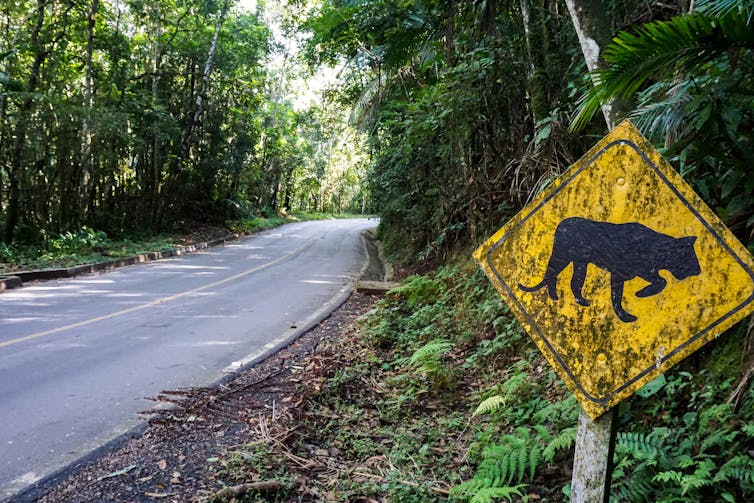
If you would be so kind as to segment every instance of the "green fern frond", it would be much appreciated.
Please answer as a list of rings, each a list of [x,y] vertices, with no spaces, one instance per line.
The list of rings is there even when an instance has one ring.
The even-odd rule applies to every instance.
[[[718,483],[732,481],[738,482],[745,491],[749,493],[754,492],[754,458],[747,454],[738,454],[723,464],[719,469],[713,478],[713,482]]]
[[[412,356],[409,359],[409,364],[416,367],[419,367],[425,364],[430,360],[438,357],[451,351],[453,347],[453,343],[449,341],[441,339],[437,339],[429,342],[414,352]]]
[[[504,406],[506,402],[505,398],[501,395],[493,395],[482,401],[478,406],[472,415],[474,417],[484,414],[490,414],[495,412]]]
[[[549,442],[543,452],[544,459],[548,462],[552,462],[557,452],[568,449],[575,443],[577,432],[577,427],[571,427],[563,430]]]
[[[540,448],[535,448],[530,451],[528,462],[528,470],[529,468],[528,477],[529,480],[533,480],[536,470],[539,465],[540,460],[544,457]]]
[[[617,436],[617,445],[621,446],[635,458],[643,460],[655,460],[659,455],[662,450],[663,444],[662,439],[656,436],[651,433],[647,434],[643,432],[619,432]]]
[[[711,475],[716,466],[714,462],[710,459],[706,459],[697,465],[697,469],[692,474],[684,476],[681,481],[681,494],[685,495],[693,490],[712,485],[713,479]]]
[[[640,477],[622,480],[620,484],[613,484],[611,497],[611,501],[644,503],[652,500],[651,496],[655,491],[647,479]]]
[[[458,485],[452,490],[452,494],[460,496],[470,497],[472,501],[488,501],[484,498],[508,498],[518,492],[527,482],[532,480],[543,457],[543,451],[538,435],[533,435],[531,429],[524,427],[518,427],[514,432],[503,436],[499,444],[488,446],[483,452],[483,458],[476,470],[473,478]]]
[[[754,438],[754,423],[745,423],[741,428],[741,430],[746,436],[750,438]]]
[[[525,486],[523,485],[516,486],[494,487],[482,489],[473,496],[469,503],[494,503],[498,501],[502,498],[508,501],[512,501],[514,496],[524,497],[520,490]]]
[[[659,482],[664,483],[672,482],[679,485],[683,477],[683,473],[679,471],[675,470],[668,470],[658,473],[651,479],[655,482]]]

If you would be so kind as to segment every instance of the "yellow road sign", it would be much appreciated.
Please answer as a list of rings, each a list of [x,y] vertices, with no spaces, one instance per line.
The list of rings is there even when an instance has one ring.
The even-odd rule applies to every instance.
[[[624,121],[613,130],[557,180],[478,249],[474,254],[492,282],[591,418],[599,416],[737,322],[754,310],[754,258],[630,122]]]

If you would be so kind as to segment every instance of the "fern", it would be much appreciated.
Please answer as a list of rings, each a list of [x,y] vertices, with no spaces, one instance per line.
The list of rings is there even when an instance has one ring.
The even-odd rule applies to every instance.
[[[651,466],[658,464],[659,459],[662,455],[663,449],[663,442],[662,437],[660,437],[653,432],[649,434],[641,432],[619,432],[617,438],[616,451],[621,452],[628,452],[635,458],[642,461]]]
[[[754,438],[754,423],[745,423],[741,428],[741,430],[746,436],[750,438]]]
[[[611,501],[624,502],[639,502],[643,503],[652,500],[651,495],[655,492],[651,484],[646,478],[636,477],[627,484],[625,478],[620,484],[614,483],[612,487]],[[613,478],[618,478],[619,473],[619,469],[614,469]]]
[[[503,497],[508,498],[514,494],[520,495],[520,489],[532,480],[543,456],[542,444],[539,435],[532,435],[532,431],[525,427],[518,427],[515,432],[502,437],[500,444],[489,446],[484,450],[482,459],[473,478],[455,487],[451,493],[462,498],[470,498],[470,502],[489,501],[493,497]]]
[[[549,463],[552,462],[556,454],[560,451],[570,449],[575,442],[577,434],[577,427],[570,427],[572,428],[567,428],[561,431],[557,436],[550,440],[543,452],[544,459]]]
[[[744,493],[749,494],[754,494],[754,458],[747,454],[738,454],[723,464],[715,475],[713,481],[717,483],[733,481],[739,483]]]
[[[703,487],[713,485],[712,472],[716,467],[715,462],[709,459],[705,459],[698,464],[694,472],[683,477],[681,481],[681,494],[685,495],[693,489],[698,489]]]
[[[470,501],[470,503],[493,503],[502,498],[512,502],[512,496],[515,495],[523,497],[521,490],[524,486],[520,485],[518,486],[513,486],[486,488],[480,490],[474,495]]]
[[[422,370],[434,370],[442,355],[451,351],[454,345],[449,341],[440,339],[436,339],[429,342],[414,352],[412,356],[408,360],[409,364]]]
[[[480,403],[472,415],[474,417],[484,414],[491,414],[498,410],[505,405],[506,401],[505,397],[501,395],[494,395],[487,398]]]

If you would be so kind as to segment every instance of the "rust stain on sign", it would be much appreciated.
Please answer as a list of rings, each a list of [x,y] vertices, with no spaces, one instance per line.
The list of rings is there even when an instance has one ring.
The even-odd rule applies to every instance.
[[[474,256],[552,365],[592,419],[599,416],[739,321],[754,310],[754,258],[630,122],[624,121],[613,130],[555,182],[478,249]]]

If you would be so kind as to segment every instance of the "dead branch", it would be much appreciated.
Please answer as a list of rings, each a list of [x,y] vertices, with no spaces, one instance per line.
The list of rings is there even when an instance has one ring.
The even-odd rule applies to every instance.
[[[244,483],[233,486],[226,487],[216,492],[210,499],[210,501],[221,501],[233,498],[241,497],[252,492],[259,492],[270,493],[279,492],[285,489],[287,487],[278,481],[260,481],[258,482]]]

